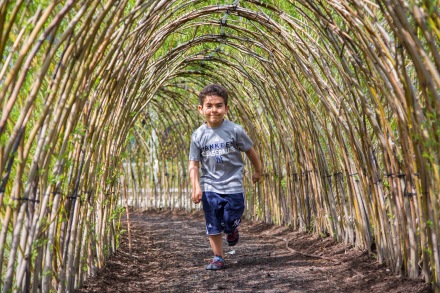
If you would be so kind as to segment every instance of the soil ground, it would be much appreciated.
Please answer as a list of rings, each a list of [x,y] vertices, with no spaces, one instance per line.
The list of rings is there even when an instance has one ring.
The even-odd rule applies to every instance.
[[[328,237],[324,238],[303,232],[294,231],[286,227],[281,227],[260,223],[252,223],[244,220],[240,227],[240,242],[234,247],[225,246],[227,268],[220,271],[207,271],[205,268],[212,256],[208,240],[205,234],[203,214],[199,212],[192,214],[176,211],[151,211],[131,212],[130,217],[132,252],[130,258],[127,232],[123,234],[120,246],[115,254],[111,256],[106,266],[98,272],[96,277],[90,278],[78,292],[326,292],[432,292],[431,288],[421,280],[413,280],[393,275],[387,267],[378,263],[373,256],[364,251],[338,243]]]

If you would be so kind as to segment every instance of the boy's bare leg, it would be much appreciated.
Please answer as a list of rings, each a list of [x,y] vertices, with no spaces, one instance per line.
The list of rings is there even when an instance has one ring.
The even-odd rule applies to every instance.
[[[223,239],[222,238],[222,234],[218,234],[216,235],[210,235],[208,236],[210,241],[211,247],[215,256],[221,256],[223,259],[224,257],[222,243]]]

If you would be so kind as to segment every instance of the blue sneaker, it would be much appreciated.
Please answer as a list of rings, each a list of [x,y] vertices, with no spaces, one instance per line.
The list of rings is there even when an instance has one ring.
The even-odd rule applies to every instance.
[[[235,228],[233,232],[229,234],[226,234],[226,241],[229,246],[233,246],[237,244],[239,240],[239,232],[237,228]]]
[[[225,261],[222,257],[218,256],[215,256],[211,262],[211,263],[206,266],[206,270],[220,270],[225,268]]]

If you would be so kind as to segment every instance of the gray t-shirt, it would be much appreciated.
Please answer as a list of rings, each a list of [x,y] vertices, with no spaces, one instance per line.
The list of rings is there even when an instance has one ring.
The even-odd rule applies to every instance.
[[[234,123],[228,120],[224,120],[222,124],[216,128],[209,128],[206,123],[199,127],[192,135],[190,149],[189,160],[201,162],[201,172],[200,183],[202,191],[216,192],[220,194],[240,193],[244,192],[243,183],[243,160],[241,152],[246,152],[254,145],[241,126]]]

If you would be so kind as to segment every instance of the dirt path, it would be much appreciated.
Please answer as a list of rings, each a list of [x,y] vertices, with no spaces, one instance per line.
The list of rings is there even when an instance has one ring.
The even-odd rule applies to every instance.
[[[244,221],[240,227],[240,242],[234,248],[226,247],[224,251],[232,253],[226,256],[227,269],[220,271],[206,271],[205,266],[211,257],[209,243],[205,235],[203,215],[199,213],[190,215],[179,212],[149,212],[130,214],[132,230],[132,257],[129,258],[127,232],[123,236],[120,248],[95,278],[90,278],[79,292],[326,292],[432,292],[429,286],[420,281],[415,281],[392,275],[385,266],[379,264],[368,254],[357,249],[351,249],[328,238],[323,238],[265,224],[254,224]]]

